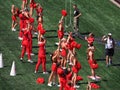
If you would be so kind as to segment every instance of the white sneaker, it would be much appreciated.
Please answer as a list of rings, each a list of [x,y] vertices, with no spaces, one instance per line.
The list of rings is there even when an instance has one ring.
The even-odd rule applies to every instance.
[[[43,72],[43,74],[48,74],[48,72]]]
[[[29,55],[33,56],[36,54],[32,53]]]
[[[62,85],[58,84],[57,87],[60,87]]]
[[[92,80],[96,80],[96,79],[93,75],[91,78]]]
[[[69,65],[73,66],[72,65],[74,64],[70,62]]]
[[[20,58],[20,61],[23,61],[23,58]]]
[[[35,73],[37,73],[36,69],[34,72]]]
[[[16,31],[16,29],[12,30],[15,31]]]
[[[52,84],[50,83],[46,84],[50,87],[52,87]]]
[[[61,67],[64,69],[66,69],[66,67]]]
[[[38,35],[38,33],[36,32],[33,33],[36,35]]]
[[[32,60],[28,60],[29,63],[33,63],[33,61]]]
[[[23,40],[23,38],[19,37],[18,38],[19,40]]]
[[[54,44],[59,45],[59,43],[57,42]]]
[[[75,84],[74,88],[80,88],[80,86],[76,85]]]

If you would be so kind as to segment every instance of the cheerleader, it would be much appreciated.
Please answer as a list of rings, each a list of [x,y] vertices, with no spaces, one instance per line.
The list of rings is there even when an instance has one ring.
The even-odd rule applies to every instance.
[[[21,40],[23,39],[23,29],[27,27],[27,22],[25,21],[28,21],[30,16],[29,15],[27,8],[26,10],[21,10],[21,13],[19,15],[19,20],[20,18],[19,23],[20,28],[19,35],[18,39]]]
[[[35,72],[33,73],[37,73],[40,65],[41,63],[42,65],[43,74],[48,74],[48,72],[46,72],[46,51],[45,47],[46,41],[42,36],[41,40],[38,41],[39,50],[38,53],[38,60],[35,68]]]
[[[81,68],[81,66],[80,61],[79,63],[77,59],[74,55],[73,62],[72,70],[73,74],[72,80],[74,87],[75,88],[79,88],[81,86],[76,85],[78,73]]]
[[[54,85],[56,81],[57,71],[57,67],[59,63],[59,58],[60,60],[59,55],[59,49],[57,49],[52,55],[52,60],[51,73],[48,80],[48,86],[50,86],[51,88],[53,82]]]
[[[43,38],[43,36],[46,32],[43,27],[43,19],[41,18],[39,18],[37,29],[38,31],[38,41],[42,40],[41,39],[42,36]]]
[[[60,86],[59,90],[64,90],[67,82],[66,80],[66,76],[64,70],[60,65],[57,70],[57,75],[58,73]]]
[[[97,78],[95,71],[98,67],[98,65],[96,61],[95,59],[94,61],[94,55],[95,47],[94,46],[90,46],[88,49],[88,62],[90,66],[91,70],[92,78],[94,80],[98,79]]]
[[[57,34],[58,32],[58,36],[59,42],[60,42],[64,35],[64,29],[63,24],[63,20],[60,20],[59,23],[58,27],[58,31]]]
[[[31,17],[33,15],[33,11],[36,7],[37,5],[35,1],[34,0],[30,0],[30,13],[29,11]]]
[[[15,27],[18,25],[17,19],[18,11],[18,9],[14,6],[16,5],[12,5],[11,9],[12,17],[12,29],[11,27],[12,31],[16,31]]]
[[[32,39],[33,37],[32,32],[35,31],[33,24],[34,22],[34,18],[30,17],[29,20],[30,27],[29,28],[29,35],[30,39],[29,42],[30,48],[29,46],[30,50],[30,55],[34,55],[34,53],[32,53]]]
[[[25,52],[27,52],[28,58],[28,62],[33,63],[32,59],[31,61],[30,49],[29,40],[30,40],[29,33],[29,29],[30,31],[29,26],[30,28],[29,23],[27,23],[27,28],[22,29],[24,30],[23,33],[22,47],[21,57],[20,60],[23,61],[23,59]]]
[[[37,17],[42,16],[43,16],[43,9],[41,5],[39,4],[37,4],[36,9],[36,11]]]
[[[63,69],[66,69],[67,57],[67,43],[65,38],[63,38],[60,43],[61,49],[61,54],[62,58],[61,65]]]
[[[90,33],[88,37],[85,37],[85,39],[88,43],[88,47],[91,45],[93,45],[95,38],[94,39],[94,34],[92,33]]]

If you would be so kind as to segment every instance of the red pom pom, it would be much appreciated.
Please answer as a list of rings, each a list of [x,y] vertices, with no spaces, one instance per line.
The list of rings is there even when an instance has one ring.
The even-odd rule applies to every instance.
[[[67,11],[66,10],[62,10],[61,12],[62,16],[65,16],[63,17],[67,16]]]
[[[91,87],[91,88],[95,89],[99,89],[100,87],[100,86],[94,83],[90,83]]]
[[[44,78],[39,77],[38,79],[37,77],[36,83],[41,84],[43,84],[45,82]]]
[[[81,76],[77,76],[77,81],[83,80],[83,78]]]
[[[77,44],[76,47],[78,49],[82,48],[81,47],[81,44]]]
[[[77,68],[78,70],[82,68],[80,62],[77,62]]]
[[[76,41],[72,41],[71,44],[72,47],[76,47],[77,46],[77,42]]]
[[[93,69],[97,69],[98,68],[98,64],[91,64],[91,68]]]

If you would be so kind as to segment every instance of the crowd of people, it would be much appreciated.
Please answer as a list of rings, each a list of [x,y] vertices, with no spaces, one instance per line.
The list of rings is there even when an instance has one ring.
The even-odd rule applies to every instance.
[[[22,61],[25,61],[23,59],[26,52],[28,60],[29,63],[33,63],[31,56],[35,54],[32,51],[32,42],[33,34],[36,34],[37,32],[38,38],[38,48],[39,46],[38,53],[38,58],[34,73],[37,73],[39,70],[39,66],[42,65],[43,74],[48,74],[47,70],[46,69],[46,47],[45,49],[46,42],[46,38],[45,40],[44,36],[46,32],[45,28],[43,26],[44,22],[43,17],[43,8],[40,4],[40,3],[35,2],[35,0],[21,0],[22,2],[21,9],[19,9],[14,5],[13,4],[11,8],[12,18],[12,24],[11,29],[12,31],[16,31],[16,26],[19,25],[19,34],[18,39],[21,40],[21,46],[22,48],[20,57],[20,61],[24,62]],[[78,59],[76,49],[80,49],[82,45],[76,42],[72,35],[74,34],[71,32],[69,32],[67,37],[65,39],[64,34],[64,19],[67,15],[67,11],[66,10],[62,10],[61,12],[62,16],[59,21],[57,33],[59,42],[58,41],[58,46],[56,50],[53,53],[52,51],[51,58],[52,62],[51,63],[51,72],[48,79],[48,83],[47,85],[51,87],[57,84],[58,81],[59,90],[76,90],[76,88],[79,88],[79,85],[77,85],[77,82],[84,79],[78,74],[78,73],[82,67],[81,68],[81,64]],[[85,39],[88,43],[87,52],[87,60],[91,70],[91,76],[88,76],[88,78],[90,78],[95,81],[100,80],[100,77],[96,75],[95,71],[98,67],[98,65],[94,57],[95,48],[94,43],[93,45],[95,39],[93,33],[90,33],[88,37],[85,37]],[[75,8],[74,15],[74,28],[76,32],[78,32],[79,16],[80,18],[81,14],[77,8],[77,5],[73,5],[74,10]],[[87,85],[88,90],[91,90],[92,84],[93,83],[88,83],[88,87]],[[37,19],[33,18],[33,13],[34,9],[36,12]],[[104,36],[102,40],[103,41],[112,42],[114,41],[107,40],[105,36]],[[108,64],[108,58],[110,58],[110,65],[111,63],[111,57],[108,57],[107,55],[107,66]],[[37,27],[34,26],[34,22],[37,21]],[[109,51],[106,52],[111,52],[113,49]],[[109,36],[111,36],[110,33]],[[110,44],[109,45],[111,48]],[[19,20],[19,24],[18,22]]]

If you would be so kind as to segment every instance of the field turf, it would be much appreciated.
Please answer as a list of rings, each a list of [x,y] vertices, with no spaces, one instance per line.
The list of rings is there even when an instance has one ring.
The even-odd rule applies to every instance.
[[[110,32],[112,33],[114,38],[116,41],[116,45],[115,54],[113,58],[113,66],[111,66],[107,68],[105,65],[104,46],[101,42],[95,41],[96,52],[95,53],[95,58],[97,61],[99,65],[99,69],[97,69],[96,73],[102,77],[102,80],[97,83],[101,86],[100,90],[119,90],[120,86],[120,42],[120,30],[119,32],[120,26],[120,9],[114,5],[108,0],[35,0],[38,2],[43,6],[44,10],[44,26],[47,31],[46,35],[47,39],[47,46],[46,44],[47,52],[47,70],[50,71],[51,63],[49,54],[58,47],[53,44],[59,40],[56,38],[50,38],[50,36],[57,36],[57,25],[59,20],[61,16],[61,10],[65,8],[68,12],[68,17],[67,15],[65,24],[69,26],[70,20],[70,11],[73,12],[72,6],[70,9],[70,4],[77,4],[82,14],[80,18],[80,33],[84,34],[89,32],[93,32],[95,34],[95,38],[99,39],[103,36],[101,35],[105,35],[109,32]],[[21,49],[20,45],[21,45],[20,41],[18,39],[18,35],[19,27],[16,27],[18,31],[14,32],[11,31],[11,11],[10,13],[11,5],[14,4],[20,8],[21,2],[23,0],[0,0],[0,53],[3,53],[4,68],[0,69],[0,90],[50,90],[50,89],[54,90],[58,90],[60,88],[55,87],[51,87],[51,88],[47,86],[47,80],[49,75],[44,75],[41,73],[34,74],[35,64],[33,64],[27,63],[27,60],[26,55],[24,59],[26,62],[22,64],[19,60]],[[86,59],[86,53],[87,43],[83,40],[76,38],[77,42],[81,43],[83,47],[79,50],[77,50],[77,54],[78,58],[82,65],[82,68],[79,73],[83,78],[84,80],[79,83],[81,87],[80,86],[80,90],[86,90],[87,81],[87,76],[91,74],[90,69],[88,63]],[[17,75],[14,77],[12,77],[8,74],[10,74],[11,65],[14,60],[16,64],[16,71]],[[41,85],[36,84],[36,79],[39,77],[44,77],[45,79],[45,84]],[[33,53],[37,54],[38,48],[36,47],[37,45],[37,40],[35,37],[33,40]],[[32,57],[34,62],[37,62],[37,55],[36,55]],[[65,28],[66,31],[72,31],[72,27],[67,27],[69,28]],[[33,17],[35,18],[36,16],[35,11]],[[41,72],[41,67],[39,68],[40,72]],[[71,21],[72,23],[72,19],[71,17]],[[35,25],[36,27],[36,22]]]

